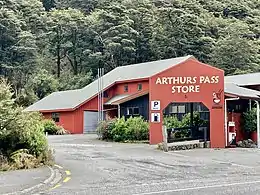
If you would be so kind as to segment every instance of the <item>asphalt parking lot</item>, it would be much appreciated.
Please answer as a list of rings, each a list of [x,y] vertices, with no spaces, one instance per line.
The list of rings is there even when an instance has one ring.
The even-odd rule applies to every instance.
[[[67,136],[57,136],[49,137],[49,141],[51,145],[55,150],[56,162],[65,170],[69,170],[71,174],[69,181],[50,191],[46,194],[51,194],[106,195],[110,194],[121,195],[147,195],[158,194],[162,195],[189,194],[209,195],[222,194],[232,194],[236,195],[243,194],[260,194],[260,151],[257,149],[223,149],[219,150],[209,149],[201,149],[186,151],[164,153],[155,149],[155,147],[144,144],[132,144],[110,143],[96,140],[96,136],[90,135],[69,135]]]

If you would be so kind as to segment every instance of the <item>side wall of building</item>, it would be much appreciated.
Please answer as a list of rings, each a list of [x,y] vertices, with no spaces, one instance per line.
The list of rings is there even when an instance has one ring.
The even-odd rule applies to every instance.
[[[98,100],[96,96],[95,98],[94,98],[81,106],[73,112],[74,120],[75,121],[74,126],[75,132],[78,134],[82,134],[83,132],[83,125],[84,111],[97,111],[98,109]]]
[[[98,109],[98,101],[97,97],[96,97],[85,103],[75,110],[74,111],[66,112],[60,112],[60,120],[57,124],[62,126],[67,130],[68,130],[73,134],[82,134],[83,132],[84,115],[84,111],[97,111]],[[104,98],[104,102],[108,101],[111,98],[116,95],[125,94],[132,94],[141,91],[148,90],[149,86],[149,83],[147,79],[146,81],[138,81],[122,83],[117,84],[108,89],[107,88],[108,97]],[[146,100],[142,100],[132,101],[132,103],[142,104],[142,101],[147,101],[147,106],[148,104],[148,99]],[[44,117],[48,119],[51,119],[51,113],[43,113]],[[142,84],[142,89],[138,91],[138,84]],[[127,93],[124,89],[127,84],[128,88]],[[143,111],[143,115],[147,117],[148,114]],[[148,108],[147,111],[148,113]]]
[[[136,107],[139,108],[139,115],[143,117],[147,120],[149,119],[149,95],[146,95],[139,97],[135,99],[131,100],[120,105],[120,112],[121,116],[125,116],[127,118],[129,117],[128,112],[128,108],[132,108]]]
[[[78,133],[75,130],[74,123],[75,125],[74,120],[74,114],[71,110],[70,112],[60,112],[59,115],[59,122],[56,122],[56,124],[61,126],[65,129],[69,131],[73,134]],[[48,119],[52,119],[52,113],[43,113],[44,118]]]

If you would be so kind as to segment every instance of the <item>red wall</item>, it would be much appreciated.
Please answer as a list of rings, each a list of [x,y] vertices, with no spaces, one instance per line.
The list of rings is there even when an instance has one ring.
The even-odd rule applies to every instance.
[[[71,111],[69,112],[60,112],[60,118],[59,122],[56,123],[56,124],[61,126],[65,129],[71,132],[72,133],[76,133],[74,129],[74,121],[73,112]],[[48,119],[52,119],[51,117],[51,113],[43,113],[44,118]]]
[[[160,113],[161,119],[159,123],[150,122],[150,144],[156,144],[162,142],[162,112],[164,108],[166,108],[169,103],[174,102],[202,102],[210,111],[210,135],[211,147],[216,148],[218,147],[223,148],[225,147],[224,119],[224,72],[221,70],[202,63],[194,59],[191,59],[183,63],[173,67],[154,76],[150,80],[150,101],[160,100],[161,105],[161,109],[158,111],[151,111],[151,104],[150,107],[150,116],[152,112],[156,113]],[[168,77],[196,77],[200,78],[200,76],[208,76],[210,77],[215,76],[219,77],[219,83],[199,83],[199,78],[195,85],[199,85],[200,89],[199,92],[177,93],[178,92],[172,93],[172,88],[176,84],[156,84],[157,78]],[[213,101],[213,93],[217,92],[222,91],[220,95],[220,103],[217,109]],[[192,84],[177,84],[183,86],[187,86]]]
[[[66,130],[68,130],[73,134],[82,134],[83,132],[83,122],[84,112],[85,110],[96,111],[98,110],[98,102],[97,97],[96,97],[85,103],[75,110],[73,111],[67,112],[69,111],[60,112],[60,122],[56,124],[63,126]],[[142,85],[142,91],[147,90],[148,90],[149,86],[149,84],[148,80],[144,81],[143,80],[139,82],[137,81],[131,82],[127,82],[128,88],[128,92],[124,92],[124,89],[125,83],[120,83],[113,86],[109,89],[108,90],[109,98],[104,98],[104,102],[108,101],[109,99],[116,95],[127,93],[127,94],[131,93],[135,93],[138,92],[138,84],[141,83]],[[43,113],[44,117],[48,119],[51,119],[51,113]],[[116,112],[118,111],[113,111]]]
[[[236,140],[237,142],[246,139],[246,136],[243,131],[241,123],[241,115],[243,114],[239,113],[233,113],[229,112],[228,115],[228,119],[227,123],[228,122],[230,121],[235,122],[235,127],[229,127],[228,132],[231,131],[231,132],[235,131],[236,133]]]
[[[73,112],[75,124],[74,127],[76,133],[79,134],[83,133],[83,124],[84,110],[88,110],[93,111],[94,109],[94,111],[98,110],[98,104],[97,97],[94,98],[83,105],[77,109]]]
[[[132,94],[138,92],[138,84],[142,84],[142,91],[150,89],[149,88],[149,81],[147,80],[145,81],[135,82],[121,83],[117,84],[114,89],[114,95],[125,94]],[[128,87],[128,92],[126,92],[124,91],[124,87],[127,83]]]

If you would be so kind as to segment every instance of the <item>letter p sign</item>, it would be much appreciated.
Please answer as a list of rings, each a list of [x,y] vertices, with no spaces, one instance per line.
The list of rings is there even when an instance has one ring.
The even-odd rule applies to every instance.
[[[160,110],[160,101],[151,101],[151,110]]]

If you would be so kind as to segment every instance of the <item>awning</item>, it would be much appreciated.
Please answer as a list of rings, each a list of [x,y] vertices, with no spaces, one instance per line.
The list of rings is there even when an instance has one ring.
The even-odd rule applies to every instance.
[[[132,94],[127,94],[119,95],[115,96],[105,103],[103,104],[106,105],[118,105],[123,103],[137,98],[148,94],[149,93],[148,89],[147,91],[144,91]]]
[[[112,104],[115,102],[130,96],[130,94],[123,94],[121,95],[117,95],[113,97],[105,103],[103,104],[106,105],[114,105],[116,104]]]
[[[233,83],[225,83],[225,94],[228,95],[239,97],[243,98],[250,99],[260,100],[260,92],[255,90],[250,89],[242,87],[239,86]]]

